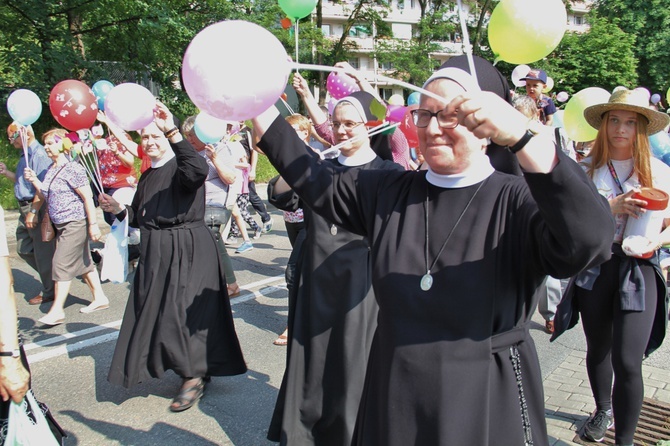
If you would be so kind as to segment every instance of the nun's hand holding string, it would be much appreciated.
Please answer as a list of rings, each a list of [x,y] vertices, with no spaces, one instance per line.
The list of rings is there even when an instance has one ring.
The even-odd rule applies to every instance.
[[[646,201],[638,199],[632,197],[633,194],[641,192],[636,188],[609,200],[610,207],[613,214],[626,214],[635,218],[639,218],[646,211],[643,207],[647,205]]]
[[[514,108],[494,93],[488,92],[478,92],[474,93],[465,93],[456,97],[449,103],[448,108],[456,111],[460,124],[464,126],[477,137],[482,139],[489,138],[496,143],[502,146],[511,146],[522,138],[526,130],[528,118]]]

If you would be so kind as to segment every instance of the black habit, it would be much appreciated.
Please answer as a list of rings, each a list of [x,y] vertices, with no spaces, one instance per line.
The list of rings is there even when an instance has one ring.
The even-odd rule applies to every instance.
[[[609,258],[614,226],[609,206],[577,165],[558,151],[559,163],[550,174],[526,174],[523,178],[495,172],[488,177],[432,269],[434,283],[428,292],[419,287],[426,268],[424,249],[429,238],[429,262],[432,263],[463,209],[481,183],[457,189],[440,188],[427,183],[426,172],[403,172],[352,169],[344,170],[319,162],[307,153],[293,129],[279,116],[265,133],[259,145],[287,182],[314,211],[347,230],[368,237],[371,248],[372,283],[379,307],[378,327],[373,340],[353,444],[362,446],[453,445],[522,445],[531,438],[535,446],[548,446],[540,365],[528,328],[538,300],[532,296],[547,274],[562,279]],[[424,231],[428,198],[429,236]]]
[[[370,252],[367,238],[339,227],[314,212],[292,191],[277,195],[270,182],[268,201],[282,210],[292,211],[303,207],[306,234],[298,271],[296,297],[290,297],[289,340],[286,369],[267,438],[287,445],[348,446],[351,442],[364,383],[367,360],[377,322],[378,307],[371,287]],[[346,169],[380,169],[403,170],[398,164],[376,157],[371,162]],[[336,159],[322,161],[337,166],[342,166]],[[310,148],[312,157],[319,158]]]
[[[166,370],[172,370],[182,377],[224,376],[246,373],[246,367],[234,326],[223,269],[213,236],[204,224],[205,192],[204,184],[208,171],[206,161],[185,141],[170,145],[176,156],[160,167],[149,169],[141,176],[133,202],[128,211],[131,226],[141,228],[141,254],[121,327],[108,378],[112,383],[130,387],[151,377],[161,378]]]

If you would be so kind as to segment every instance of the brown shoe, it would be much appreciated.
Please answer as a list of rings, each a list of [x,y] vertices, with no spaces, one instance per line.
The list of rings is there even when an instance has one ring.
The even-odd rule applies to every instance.
[[[45,298],[40,294],[38,294],[38,295],[32,298],[28,301],[29,305],[39,305],[43,303],[51,302],[55,299],[54,298],[53,296],[49,298]]]
[[[550,321],[546,321],[545,326],[545,331],[549,334],[553,334],[554,332],[554,321],[552,320],[548,320]]]

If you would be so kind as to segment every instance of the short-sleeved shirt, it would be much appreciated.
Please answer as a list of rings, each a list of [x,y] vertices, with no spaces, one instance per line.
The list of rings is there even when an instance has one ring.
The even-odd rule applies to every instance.
[[[110,145],[115,145],[118,151],[123,151],[127,150],[114,138],[107,138],[100,141],[96,144],[98,160],[103,187],[116,189],[126,187],[135,187],[137,183],[133,166],[126,166],[116,154],[110,149]]]
[[[7,241],[4,214],[4,209],[0,205],[0,257],[7,257],[9,254]]]
[[[227,165],[233,166],[239,163],[247,157],[246,152],[243,146],[240,142],[223,142],[218,144],[217,149],[218,156],[223,156]],[[234,183],[229,186],[229,193],[232,200],[236,200],[238,195],[242,192],[243,181],[248,181],[243,178],[243,173],[241,169],[237,169],[237,177]]]
[[[599,168],[594,172],[593,181],[599,193],[609,201],[622,193],[606,165]],[[624,194],[635,188],[640,188],[641,184],[636,173],[629,177],[633,167],[633,159],[626,160],[612,160],[612,164],[624,190]],[[650,159],[651,164],[652,182],[654,188],[658,188],[670,194],[670,167],[666,166],[663,162],[655,158]],[[615,235],[614,242],[618,243],[622,242],[626,225],[629,218],[627,214],[615,214]],[[591,158],[587,157],[581,164],[585,171],[591,162]],[[664,218],[670,218],[670,206],[664,211]]]
[[[548,116],[555,114],[557,110],[555,104],[551,98],[542,94],[538,104],[538,108],[540,112],[540,119],[543,124],[546,124]]]
[[[30,167],[35,173],[40,181],[44,180],[47,170],[52,163],[52,161],[47,155],[43,146],[36,141],[34,141],[27,147],[28,159],[27,163],[22,151],[16,169],[16,180],[14,188],[15,197],[20,201],[29,201],[33,199],[36,191],[33,185],[25,179],[24,174],[25,167]]]
[[[90,187],[89,181],[86,171],[78,162],[69,162],[62,166],[53,166],[48,171],[43,182],[42,191],[47,199],[49,216],[52,222],[59,224],[74,221],[82,220],[86,218],[86,214],[83,200],[75,190],[84,187]]]

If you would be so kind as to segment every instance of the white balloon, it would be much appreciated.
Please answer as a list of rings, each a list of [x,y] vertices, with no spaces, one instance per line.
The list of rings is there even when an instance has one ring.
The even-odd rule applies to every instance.
[[[517,87],[522,87],[526,85],[526,82],[521,79],[527,76],[530,71],[530,67],[524,64],[522,65],[518,65],[513,71],[511,76],[513,84]]]
[[[638,87],[633,90],[636,92],[637,92],[644,97],[645,97],[646,101],[649,102],[651,97],[651,94],[649,90],[643,87]]]
[[[568,100],[569,96],[568,92],[562,91],[556,95],[556,100],[560,102],[564,102]]]
[[[554,82],[553,78],[549,77],[547,77],[547,80],[545,88],[542,91],[543,93],[547,93],[551,91],[552,90],[554,86]]]

